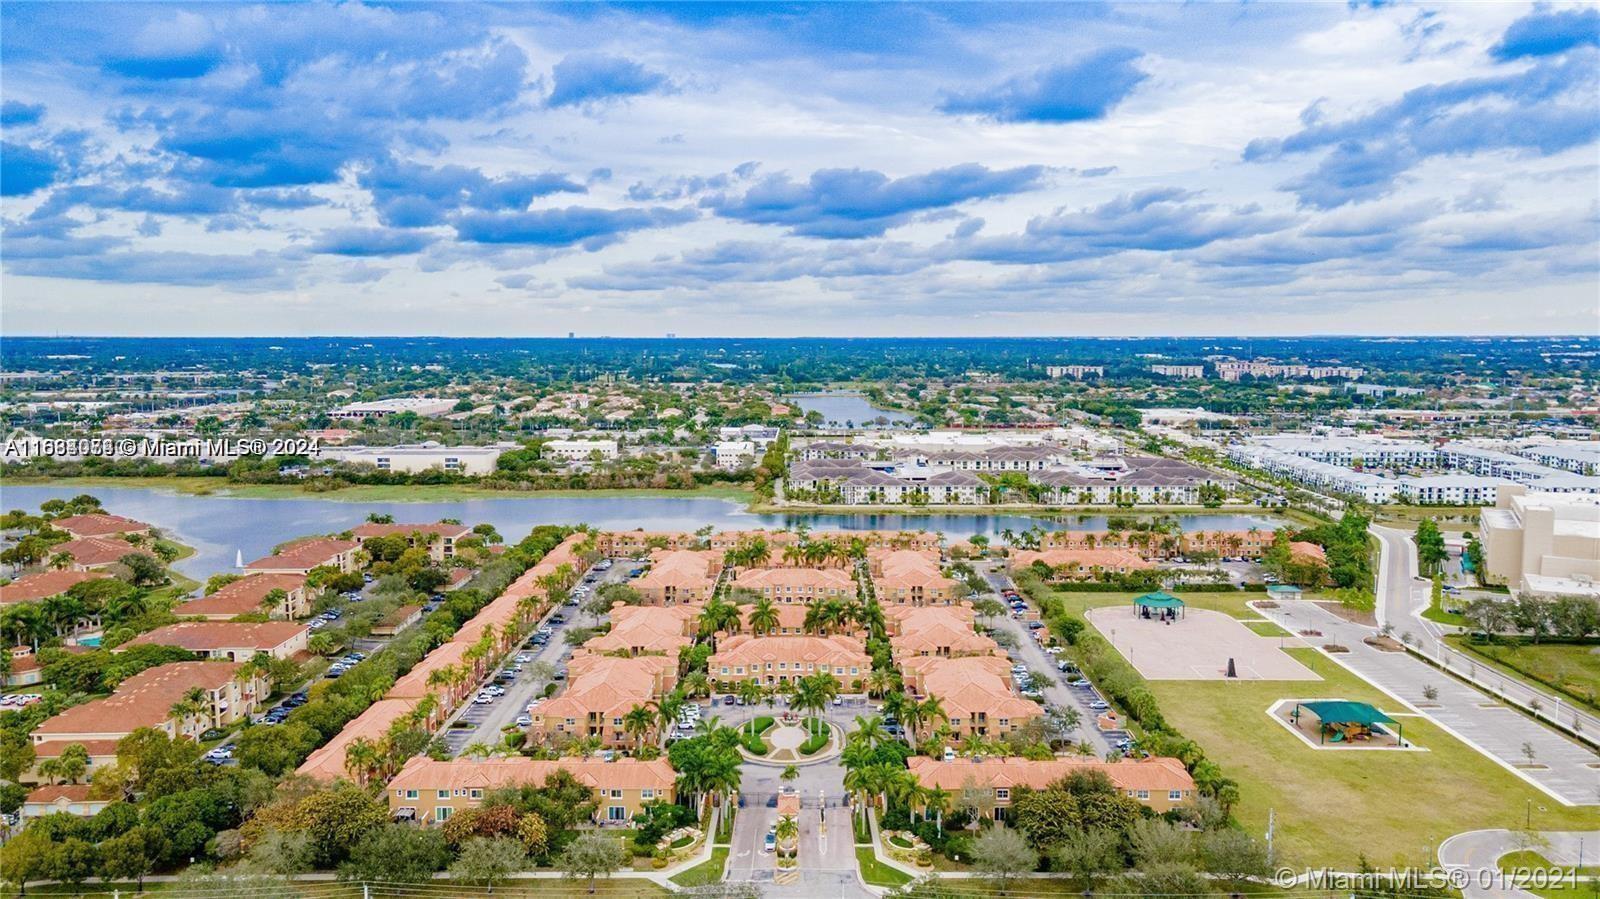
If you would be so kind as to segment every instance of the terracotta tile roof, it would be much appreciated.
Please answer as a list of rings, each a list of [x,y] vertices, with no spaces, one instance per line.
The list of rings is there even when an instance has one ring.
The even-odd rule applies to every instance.
[[[32,804],[53,803],[62,800],[70,802],[83,802],[90,801],[93,786],[89,784],[63,784],[41,786],[28,793],[25,802]],[[98,800],[105,803],[111,800]]]
[[[345,766],[347,748],[355,739],[364,737],[375,742],[384,737],[393,723],[409,714],[416,706],[416,699],[380,699],[349,722],[326,744],[311,753],[295,772],[326,783],[349,776]]]
[[[357,541],[328,538],[309,538],[285,546],[279,553],[250,562],[246,567],[253,570],[290,570],[307,571],[318,566],[331,563],[337,555],[360,546]]]
[[[550,774],[558,770],[566,770],[583,783],[597,789],[610,789],[671,791],[677,776],[665,758],[643,761],[625,758],[610,762],[595,758],[563,758],[555,760],[537,760],[519,756],[481,759],[458,758],[442,762],[419,755],[410,760],[387,786],[392,796],[396,790],[403,797],[405,791],[415,789],[425,796],[429,790],[494,789],[507,786],[542,785]]]
[[[810,604],[798,603],[774,603],[773,607],[777,614],[779,628],[786,630],[800,629],[804,627],[804,623]],[[749,622],[751,613],[754,609],[754,604],[740,606],[741,619],[745,632],[750,630]]]
[[[50,548],[52,553],[65,553],[70,555],[77,564],[88,566],[104,565],[116,562],[131,552],[155,558],[155,554],[149,549],[132,545],[124,540],[113,537],[86,537],[57,544]]]
[[[717,652],[711,656],[708,665],[714,673],[722,666],[747,666],[772,662],[801,662],[821,665],[855,667],[863,671],[871,668],[871,658],[865,652],[859,639],[844,635],[819,636],[809,635],[779,635],[758,637],[742,634],[724,638],[719,643]]]
[[[127,734],[140,727],[158,726],[169,719],[171,707],[194,687],[215,691],[233,680],[241,667],[240,663],[217,661],[173,662],[148,669],[123,681],[109,697],[93,700],[67,709],[40,724],[32,733],[38,736],[85,734]]]
[[[460,539],[473,533],[471,527],[460,524],[451,524],[442,522],[429,524],[383,524],[368,522],[351,529],[351,533],[355,538],[363,540],[368,538],[398,535],[408,537],[414,533],[420,533],[430,538],[447,537],[454,539]]]
[[[1016,694],[1005,676],[996,672],[995,662],[1004,661],[992,655],[954,658],[928,657],[934,661],[922,668],[923,693],[939,697],[947,715],[952,718],[960,718],[964,727],[978,712],[986,713],[988,718],[1025,719],[1040,716],[1042,712],[1039,705]]]
[[[125,533],[134,533],[148,531],[152,526],[146,523],[120,516],[100,513],[91,513],[57,519],[51,523],[53,527],[79,537],[107,536]]]
[[[673,587],[702,589],[710,587],[714,582],[717,571],[721,564],[721,554],[713,551],[671,550],[652,553],[652,569],[635,581],[635,586],[640,589]]]
[[[58,758],[64,749],[74,744],[82,745],[92,758],[115,757],[119,739],[93,739],[85,740],[65,738],[34,743],[35,759]]]
[[[687,632],[694,627],[701,607],[697,604],[664,607],[646,606],[622,606],[614,608],[612,615],[612,628],[608,633],[591,638],[584,647],[597,652],[627,651],[664,652],[688,646],[693,641]]]
[[[662,656],[644,656],[635,658],[589,655],[569,663],[568,688],[536,709],[533,716],[546,720],[571,718],[582,719],[592,712],[611,718],[625,713],[636,705],[645,705],[654,699],[659,678],[669,665],[675,670],[677,660]]]
[[[177,646],[195,652],[203,652],[215,649],[246,648],[262,651],[272,651],[309,630],[305,625],[284,621],[246,622],[205,621],[201,622],[180,622],[162,627],[138,636],[122,646],[157,645]]]
[[[739,573],[734,580],[736,586],[758,592],[770,591],[773,596],[798,593],[806,595],[833,594],[855,595],[856,589],[854,579],[848,571],[835,568],[820,569],[796,567],[750,569]]]
[[[1304,541],[1294,541],[1289,544],[1291,556],[1313,560],[1326,563],[1326,555],[1324,549],[1320,545]]]
[[[451,641],[437,647],[397,680],[393,687],[385,694],[386,698],[418,699],[431,693],[439,692],[442,688],[428,686],[427,681],[430,673],[461,663],[471,644]]]
[[[893,591],[920,586],[926,590],[947,590],[956,586],[958,582],[942,574],[937,554],[929,551],[903,550],[876,550],[869,554],[877,573],[874,577],[874,581],[880,591]]]
[[[1137,760],[1126,758],[1113,762],[1079,757],[1033,760],[1017,757],[987,758],[980,760],[965,758],[948,761],[921,756],[908,759],[908,768],[923,786],[959,792],[968,782],[983,787],[1042,789],[1075,771],[1090,770],[1104,772],[1115,786],[1124,790],[1147,790],[1153,793],[1173,790],[1192,791],[1196,789],[1194,781],[1179,759],[1167,757],[1153,757]]]
[[[1151,563],[1132,551],[1116,548],[1074,549],[1061,548],[1041,551],[1023,550],[1014,553],[1011,565],[1015,568],[1027,567],[1035,561],[1041,561],[1053,568],[1064,568],[1076,563],[1079,568],[1086,570],[1097,568],[1104,570],[1141,570],[1153,567]]]
[[[272,590],[280,589],[290,594],[305,587],[306,577],[300,574],[275,573],[271,574],[252,574],[224,586],[211,595],[188,601],[176,607],[173,611],[178,615],[239,615],[262,611],[261,603]]]
[[[0,605],[38,600],[62,594],[76,584],[105,578],[109,575],[97,572],[85,572],[65,570],[50,570],[22,576],[10,584],[0,586]]]

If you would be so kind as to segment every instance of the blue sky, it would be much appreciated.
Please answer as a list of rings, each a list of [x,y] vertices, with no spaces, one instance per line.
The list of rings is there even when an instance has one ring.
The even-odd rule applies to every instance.
[[[984,4],[162,5],[37,3],[0,5],[5,47],[0,68],[0,332],[133,334],[774,335],[1389,333],[1593,333],[1600,324],[1600,9],[1590,4]]]

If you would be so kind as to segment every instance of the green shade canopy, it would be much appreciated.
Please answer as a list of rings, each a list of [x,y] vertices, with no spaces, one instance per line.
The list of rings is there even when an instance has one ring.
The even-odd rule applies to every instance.
[[[1185,605],[1184,601],[1163,591],[1157,591],[1134,598],[1134,604],[1138,606],[1173,609],[1181,608]]]
[[[1368,703],[1343,700],[1328,700],[1303,702],[1298,705],[1312,712],[1325,724],[1352,724],[1369,727],[1381,723],[1395,723],[1393,719]]]

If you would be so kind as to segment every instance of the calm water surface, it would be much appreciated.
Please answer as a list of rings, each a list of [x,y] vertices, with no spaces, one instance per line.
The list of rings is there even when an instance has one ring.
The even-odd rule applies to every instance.
[[[148,488],[0,486],[0,508],[36,510],[43,501],[89,492],[101,499],[108,511],[154,524],[197,551],[174,566],[186,576],[202,580],[212,574],[233,570],[238,552],[248,561],[268,554],[272,546],[305,534],[339,532],[362,523],[369,513],[387,513],[400,522],[419,523],[454,517],[468,524],[491,522],[509,542],[515,542],[539,524],[588,524],[604,530],[657,530],[692,531],[710,524],[715,529],[777,528],[805,523],[818,530],[920,529],[939,531],[954,537],[1026,530],[1036,525],[1048,530],[1105,528],[1105,515],[1069,515],[1055,520],[1018,514],[754,514],[735,501],[701,497],[613,496],[505,497],[442,502],[355,502],[316,497],[269,499],[190,495]],[[1184,530],[1270,528],[1282,522],[1269,516],[1229,514],[1179,515]]]
[[[871,423],[881,418],[892,424],[907,424],[915,421],[915,417],[896,410],[882,409],[871,405],[863,395],[851,393],[821,393],[817,394],[798,394],[784,398],[807,412],[816,411],[823,416],[825,425],[831,427],[871,427]]]

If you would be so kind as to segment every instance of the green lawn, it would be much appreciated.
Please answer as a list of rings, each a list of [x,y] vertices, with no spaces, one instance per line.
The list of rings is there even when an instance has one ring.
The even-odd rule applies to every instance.
[[[711,857],[707,861],[686,870],[670,878],[672,882],[686,888],[698,887],[722,881],[727,859],[730,851],[729,847],[718,846],[713,848]]]
[[[481,886],[472,886],[449,881],[434,881],[433,894],[443,895],[442,889],[448,887],[449,895],[460,897],[509,897],[513,899],[587,899],[591,897],[656,897],[671,895],[667,890],[646,879],[629,877],[596,879],[594,894],[588,893],[586,881],[564,879],[538,879],[510,880],[496,887],[491,895]],[[29,886],[27,895],[98,897],[129,897],[175,894],[192,897],[197,890],[212,889],[203,882],[180,882],[146,882],[143,894],[138,892],[133,882],[113,884],[93,884],[76,887],[59,884]],[[318,899],[362,899],[362,885],[323,881],[308,881],[297,885],[299,894]],[[8,899],[19,895],[13,886],[0,884],[0,896]],[[274,895],[294,895],[287,891]]]
[[[1186,592],[1179,588],[1171,591],[1186,602],[1187,607],[1221,612],[1236,618],[1249,619],[1259,619],[1262,615],[1246,606],[1246,602],[1268,600],[1268,595],[1263,591],[1208,592]],[[1061,601],[1067,612],[1082,617],[1087,610],[1095,608],[1130,604],[1136,594],[1132,592],[1082,592],[1052,591],[1053,595]],[[1317,598],[1309,593],[1306,598]]]
[[[1498,867],[1503,871],[1514,871],[1518,869],[1554,869],[1558,866],[1546,858],[1536,850],[1520,850],[1501,857],[1498,861]],[[1600,876],[1600,867],[1596,867],[1585,864],[1584,868],[1577,873],[1587,876]],[[1562,871],[1571,871],[1571,868],[1563,867]]]
[[[1593,709],[1600,709],[1600,644],[1512,643],[1483,644],[1474,642],[1460,635],[1450,635],[1445,638],[1451,646],[1515,678],[1535,681]]]
[[[1288,631],[1271,621],[1246,621],[1245,626],[1258,635],[1275,638],[1293,636]]]
[[[358,485],[331,492],[313,492],[298,484],[237,484],[220,477],[171,477],[23,478],[7,477],[4,482],[9,485],[33,485],[91,489],[101,487],[147,488],[196,495],[222,494],[248,498],[315,498],[354,502],[419,501],[446,501],[480,498],[501,498],[523,496],[692,496],[749,501],[753,494],[749,489],[735,485],[710,485],[687,490],[625,489],[507,491],[471,485]]]
[[[1276,816],[1278,857],[1293,865],[1328,865],[1351,870],[1363,854],[1373,865],[1416,864],[1429,846],[1452,834],[1476,828],[1520,828],[1528,799],[1533,801],[1536,830],[1582,829],[1593,826],[1593,810],[1565,808],[1421,717],[1401,717],[1406,736],[1429,752],[1323,751],[1312,749],[1267,716],[1266,709],[1282,698],[1342,698],[1367,701],[1393,713],[1396,703],[1321,654],[1311,649],[1292,649],[1287,652],[1325,679],[1319,682],[1261,682],[1153,681],[1149,683],[1167,720],[1202,747],[1240,787],[1241,800],[1234,813],[1246,831],[1264,833],[1270,809]]]
[[[856,846],[856,854],[864,880],[870,885],[895,888],[910,882],[915,878],[897,869],[883,864],[875,857],[871,846]]]

